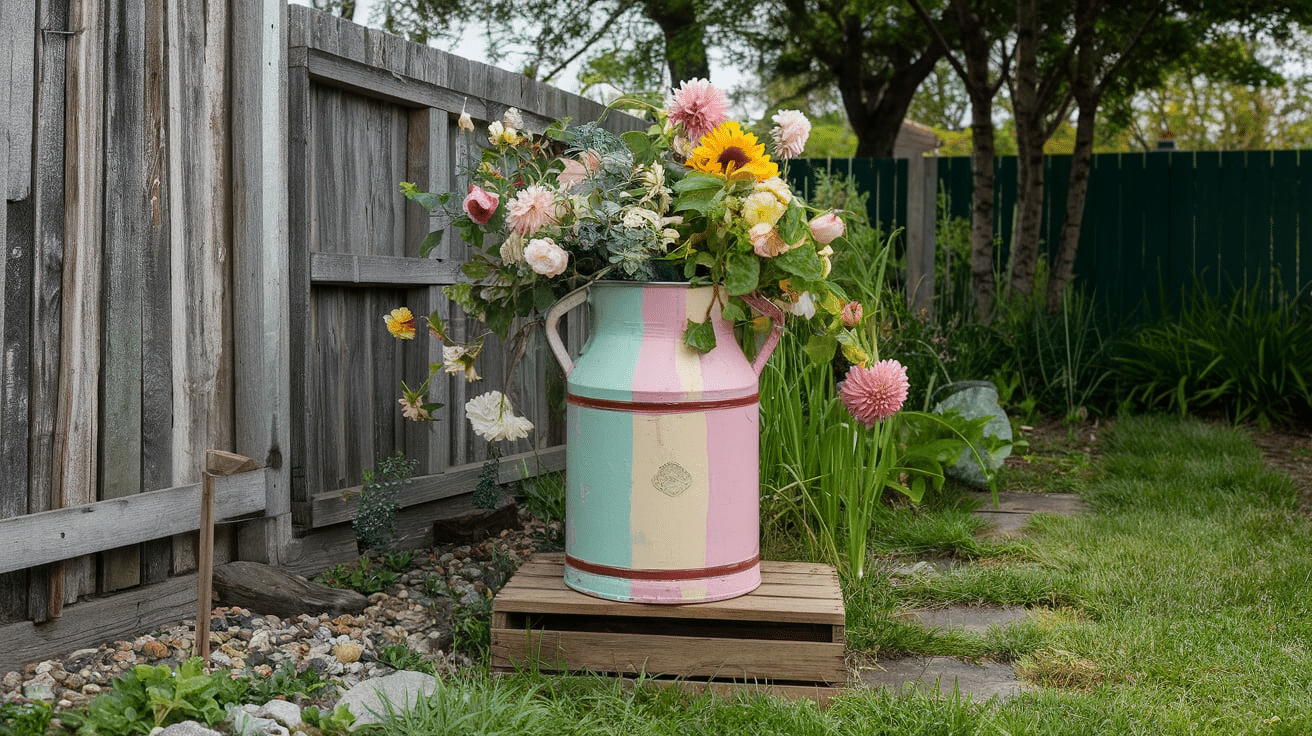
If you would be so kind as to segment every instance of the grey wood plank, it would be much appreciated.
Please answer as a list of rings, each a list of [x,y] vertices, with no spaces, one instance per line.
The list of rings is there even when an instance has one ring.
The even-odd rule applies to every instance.
[[[156,539],[197,529],[202,485],[198,483],[0,520],[0,572],[9,572],[152,539]],[[262,469],[215,479],[215,519],[226,519],[263,510],[266,472]]]
[[[141,492],[143,368],[143,266],[141,261],[146,224],[147,190],[144,171],[145,101],[145,5],[129,0],[113,0],[107,4],[106,61],[105,68],[106,104],[104,283],[102,293],[106,318],[102,341],[102,414],[105,427],[101,442],[100,499],[118,498]],[[134,547],[106,551],[100,559],[99,588],[104,593],[136,585],[140,582],[140,551]]]
[[[65,239],[59,380],[53,486],[56,508],[91,503],[98,486],[97,469],[100,398],[97,381],[100,372],[101,278],[103,243],[103,181],[104,93],[103,65],[105,20],[101,3],[76,3],[68,26],[82,31],[68,38],[66,81],[66,151],[68,176],[65,182]],[[52,615],[57,615],[60,603],[72,603],[83,593],[95,593],[92,560],[85,558],[64,563],[60,575],[58,600],[52,601]]]
[[[287,164],[288,191],[287,208],[287,313],[305,315],[305,319],[289,320],[287,326],[288,371],[291,378],[288,398],[292,408],[288,429],[290,447],[285,460],[289,465],[290,499],[294,526],[303,527],[310,525],[307,483],[307,460],[309,456],[308,403],[310,376],[310,338],[314,315],[311,309],[310,233],[316,226],[310,188],[314,173],[310,154],[311,116],[311,84],[306,67],[290,66],[287,77],[288,125]],[[297,29],[306,29],[306,18],[297,6],[289,9],[289,24]]]
[[[170,487],[173,483],[172,445],[173,399],[172,362],[172,313],[169,235],[171,231],[169,148],[164,137],[168,122],[167,101],[167,57],[165,7],[151,2],[145,10],[145,101],[142,128],[145,205],[144,230],[141,251],[141,311],[143,328],[141,332],[141,446],[140,453],[141,489],[150,490]],[[173,567],[173,545],[169,539],[145,541],[142,546],[141,581],[147,585],[167,579]]]
[[[32,259],[33,202],[29,198],[16,202],[0,200],[0,238],[5,244],[6,253],[0,273],[0,352],[3,356],[5,369],[0,380],[0,518],[20,517],[28,512],[30,488],[28,480],[29,462],[29,415],[30,393],[28,375],[32,322],[28,297],[31,291]],[[28,579],[26,574],[17,572],[9,575],[0,574],[0,621],[24,619],[28,610]],[[5,155],[0,151],[0,162]]]
[[[61,618],[39,626],[26,622],[0,626],[0,670],[8,671],[21,668],[23,664],[52,658],[80,648],[95,645],[124,636],[124,632],[147,631],[195,616],[197,578],[192,575],[172,579],[161,584],[140,587],[123,593],[71,606]]]
[[[7,140],[0,140],[0,145],[8,150],[0,159],[5,159],[5,199],[13,201],[29,199],[31,190],[34,130],[33,121],[36,59],[35,48],[36,4],[27,0],[0,0],[0,69],[0,112],[0,130],[7,131]]]

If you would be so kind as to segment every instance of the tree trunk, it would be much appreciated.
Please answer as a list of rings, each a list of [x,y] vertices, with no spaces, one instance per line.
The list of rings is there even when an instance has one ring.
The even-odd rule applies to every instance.
[[[991,99],[988,104],[972,103],[972,130],[973,140],[972,161],[973,177],[971,233],[971,259],[972,289],[977,317],[982,324],[991,321],[995,297],[995,285],[993,265],[994,189],[995,136],[991,118]]]
[[[1081,231],[1083,214],[1089,182],[1094,135],[1096,107],[1096,101],[1091,109],[1080,106],[1074,150],[1072,157],[1065,216],[1061,234],[1061,241],[1048,282],[1046,295],[1048,312],[1056,313],[1060,307],[1062,294],[1072,277]]]
[[[645,0],[643,7],[645,16],[659,26],[665,39],[665,56],[671,78],[671,87],[677,87],[684,81],[695,78],[711,79],[703,28],[699,21],[694,3],[689,0]]]
[[[1017,149],[1017,221],[1013,232],[1009,262],[1009,291],[1025,297],[1032,294],[1034,274],[1038,256],[1038,243],[1041,224],[1043,185],[1043,157],[1042,112],[1039,99],[1038,46],[1039,22],[1035,0],[1017,0],[1017,62],[1013,96]]]

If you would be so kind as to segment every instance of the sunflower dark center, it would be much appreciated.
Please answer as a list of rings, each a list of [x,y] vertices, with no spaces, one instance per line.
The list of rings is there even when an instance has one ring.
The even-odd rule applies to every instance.
[[[729,146],[722,151],[717,159],[717,162],[723,171],[727,172],[740,169],[747,165],[750,161],[749,157],[743,149],[737,146]]]

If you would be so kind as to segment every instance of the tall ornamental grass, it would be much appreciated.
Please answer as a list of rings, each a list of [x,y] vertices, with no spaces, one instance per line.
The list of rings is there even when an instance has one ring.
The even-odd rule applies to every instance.
[[[1274,302],[1250,287],[1225,300],[1196,285],[1191,297],[1177,315],[1169,315],[1128,335],[1115,348],[1115,377],[1129,410],[1167,410],[1183,415],[1224,417],[1235,423],[1255,421],[1261,427],[1312,425],[1312,310],[1307,294],[1300,300]]]

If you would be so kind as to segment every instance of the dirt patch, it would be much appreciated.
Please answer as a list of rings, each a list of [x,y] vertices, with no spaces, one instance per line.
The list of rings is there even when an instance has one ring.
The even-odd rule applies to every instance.
[[[1263,453],[1268,465],[1283,471],[1289,475],[1300,492],[1301,501],[1300,510],[1312,516],[1312,431],[1268,430],[1264,431],[1254,429],[1250,431],[1254,442]]]

